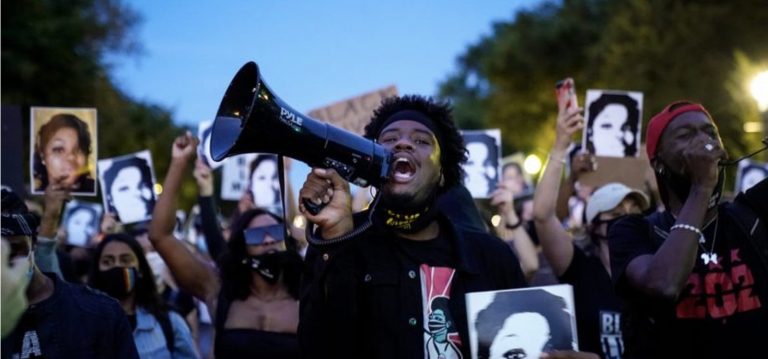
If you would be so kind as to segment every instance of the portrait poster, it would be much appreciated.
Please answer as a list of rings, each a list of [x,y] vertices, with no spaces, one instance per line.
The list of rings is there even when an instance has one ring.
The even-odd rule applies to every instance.
[[[186,219],[186,215],[185,210],[177,209],[175,216],[176,220],[173,233],[174,237],[179,240],[183,240],[187,232],[185,226]]]
[[[499,129],[490,129],[488,130],[469,130],[461,131],[467,151],[468,161],[462,166],[466,174],[464,181],[464,185],[470,192],[473,198],[490,198],[491,193],[495,190],[499,181],[499,177],[501,158],[501,135]]]
[[[250,173],[249,188],[255,206],[261,208],[265,209],[277,215],[282,215],[282,205],[278,166],[278,156],[273,154],[258,154],[250,164],[249,169]]]
[[[89,247],[94,236],[99,233],[103,209],[101,204],[97,203],[74,200],[66,202],[63,212],[61,227],[66,235],[65,239],[65,243],[71,245],[81,247]]]
[[[739,162],[738,171],[736,176],[735,189],[735,193],[744,192],[764,179],[768,176],[768,163],[757,162],[749,159],[744,159]]]
[[[584,117],[586,122],[584,127],[582,139],[582,146],[587,152],[596,156],[607,157],[637,157],[640,152],[643,93],[639,92],[623,91],[595,90],[589,89],[586,95],[586,104]]]
[[[31,183],[30,188],[32,194],[43,194],[49,184],[55,183],[60,187],[69,189],[72,195],[89,196],[96,196],[96,173],[98,141],[97,134],[97,110],[92,108],[37,107],[30,107],[30,175]]]
[[[469,332],[470,348],[473,359],[516,357],[538,358],[541,353],[556,350],[578,350],[575,311],[572,286],[567,284],[494,291],[466,293],[467,320]]]
[[[101,184],[101,190],[105,209],[110,213],[115,214],[117,221],[126,224],[150,220],[156,200],[154,188],[156,183],[152,159],[149,150],[144,150],[139,152],[98,161],[99,180]]]
[[[221,200],[239,201],[243,194],[248,188],[250,180],[250,165],[257,154],[242,154],[233,157],[224,162],[222,166],[221,195]]]
[[[199,123],[197,136],[200,141],[198,148],[198,157],[209,167],[214,170],[222,166],[226,159],[221,161],[214,161],[211,154],[210,150],[211,136],[213,123],[212,119],[207,121],[203,121]]]

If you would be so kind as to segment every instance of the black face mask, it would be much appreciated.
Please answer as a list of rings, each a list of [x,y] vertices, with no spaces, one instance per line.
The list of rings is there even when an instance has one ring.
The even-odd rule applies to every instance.
[[[138,275],[137,269],[133,267],[116,267],[103,271],[97,271],[95,280],[94,287],[104,292],[115,299],[122,300],[126,298],[134,292]]]
[[[377,223],[393,230],[405,233],[415,233],[425,228],[436,219],[439,212],[437,208],[437,195],[438,187],[435,187],[432,193],[424,203],[418,204],[403,205],[404,201],[383,197],[374,212],[375,218]]]
[[[690,192],[691,183],[688,177],[676,174],[669,170],[669,166],[664,165],[664,170],[661,176],[668,187],[683,204],[686,200]],[[709,200],[708,209],[714,208],[718,204],[722,194],[725,176],[725,169],[721,167],[718,176],[718,181]]]
[[[282,272],[285,252],[278,252],[276,251],[256,256],[248,256],[243,262],[264,279],[271,284],[277,283]]]

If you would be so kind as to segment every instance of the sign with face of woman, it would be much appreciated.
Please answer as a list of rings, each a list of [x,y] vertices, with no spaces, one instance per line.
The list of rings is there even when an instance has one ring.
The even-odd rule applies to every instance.
[[[155,179],[150,151],[146,150],[136,153],[108,159],[100,160],[98,164],[99,174],[104,202],[104,206],[111,213],[116,214],[118,221],[122,223],[132,223],[150,220],[156,199],[154,191]]]
[[[572,286],[564,284],[560,285],[471,293],[466,294],[467,321],[469,329],[470,348],[473,358],[538,358],[542,353],[554,350],[578,350],[574,304]]]
[[[585,116],[587,122],[584,128],[582,148],[595,156],[614,157],[636,157],[639,153],[643,94],[638,92],[595,90],[587,90]]]
[[[198,127],[198,133],[197,135],[200,140],[198,147],[198,156],[202,159],[205,164],[213,170],[218,168],[223,165],[226,159],[218,162],[213,160],[210,150],[211,137],[213,121],[201,121]]]
[[[83,247],[89,246],[91,240],[98,232],[102,214],[102,204],[72,200],[65,205],[62,223],[62,228],[66,233],[66,243],[71,245]]]
[[[49,185],[69,189],[73,195],[96,196],[96,190],[97,124],[97,113],[95,108],[72,108],[32,107],[30,114],[30,137],[31,189],[33,194],[43,194]]]
[[[747,159],[739,161],[739,166],[736,178],[736,184],[735,193],[744,192],[764,179],[768,176],[768,163],[763,163],[754,161]]]
[[[470,192],[473,198],[489,198],[491,193],[495,190],[499,179],[499,169],[501,148],[500,133],[500,129],[492,129],[488,130],[480,130],[462,131],[462,134],[468,154],[468,160],[463,166],[466,176],[464,179],[464,185]]]

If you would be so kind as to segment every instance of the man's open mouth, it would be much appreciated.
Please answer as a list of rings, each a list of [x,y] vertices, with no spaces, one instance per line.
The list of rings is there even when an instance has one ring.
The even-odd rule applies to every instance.
[[[416,167],[409,159],[402,157],[394,159],[396,160],[393,163],[393,177],[396,182],[407,182],[411,180],[414,176],[416,171]]]

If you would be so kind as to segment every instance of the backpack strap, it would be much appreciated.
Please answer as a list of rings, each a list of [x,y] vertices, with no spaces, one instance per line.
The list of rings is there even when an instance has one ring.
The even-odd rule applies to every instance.
[[[170,311],[165,311],[156,317],[156,319],[160,325],[165,338],[167,350],[172,354],[175,349],[175,338],[172,324],[170,318]]]

